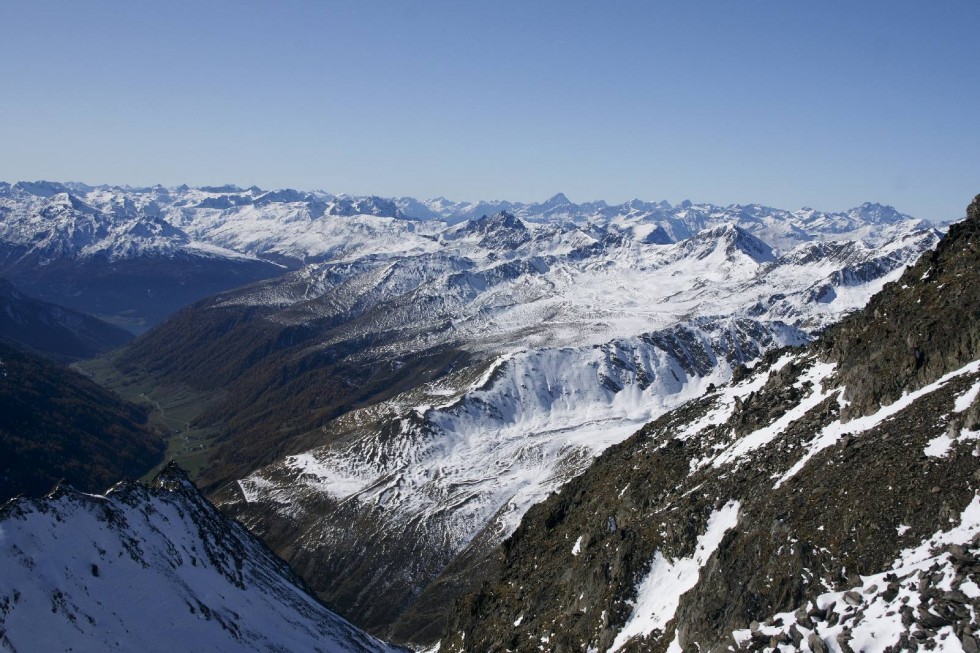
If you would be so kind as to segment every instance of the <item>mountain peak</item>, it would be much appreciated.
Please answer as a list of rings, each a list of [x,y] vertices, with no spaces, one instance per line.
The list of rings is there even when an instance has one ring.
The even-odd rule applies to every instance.
[[[719,242],[719,246],[724,246],[726,253],[729,257],[738,252],[749,257],[759,264],[771,262],[776,260],[771,246],[734,222],[727,222],[716,227],[704,230],[692,238],[692,242],[709,243]]]
[[[179,487],[121,483],[103,496],[84,495],[61,483],[45,499],[15,499],[0,508],[0,532],[5,540],[0,559],[5,574],[0,579],[0,604],[4,605],[4,642],[13,650],[134,650],[161,641],[178,650],[311,650],[391,652],[398,650],[364,633],[323,606],[300,585],[287,567],[241,525],[224,517],[195,490],[185,489],[186,477],[176,478]],[[32,571],[40,565],[60,572],[43,575]],[[152,597],[153,610],[146,610],[146,597]],[[158,480],[177,471],[168,467]]]
[[[45,180],[39,180],[33,182],[21,181],[14,184],[14,188],[39,197],[51,197],[60,193],[66,193],[70,190],[64,184]]]
[[[482,233],[486,233],[492,230],[500,229],[504,229],[520,231],[527,231],[526,225],[518,218],[511,213],[505,211],[501,211],[491,216],[484,215],[473,223],[476,229]]]
[[[888,224],[910,219],[910,216],[901,213],[891,206],[873,202],[865,202],[859,206],[854,208],[847,212],[850,215],[870,224]]]
[[[570,200],[563,193],[559,192],[541,204],[541,206],[551,208],[572,204]]]

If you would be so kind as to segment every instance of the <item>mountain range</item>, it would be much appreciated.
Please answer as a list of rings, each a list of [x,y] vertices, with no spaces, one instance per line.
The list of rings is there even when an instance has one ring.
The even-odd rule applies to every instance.
[[[485,202],[467,203],[406,198],[337,196],[321,191],[243,189],[233,186],[208,187],[138,188],[38,181],[0,184],[0,274],[31,296],[105,318],[139,334],[195,300],[317,262],[391,258],[443,251],[447,228],[505,211],[526,223],[552,224],[554,238],[568,247],[601,247],[617,242],[656,244],[679,242],[709,228],[731,223],[786,252],[800,243],[858,237],[872,245],[893,240],[896,228],[907,231],[914,221],[892,208],[868,203],[846,212],[830,213],[806,209],[791,212],[756,205],[720,207],[704,204],[633,201],[611,207],[602,201],[575,205],[560,194],[543,203]]]
[[[730,383],[665,414],[601,456],[591,468],[527,513],[516,533],[504,543],[496,577],[457,606],[442,644],[445,650],[601,650],[605,651],[770,650],[837,651],[976,650],[980,591],[980,501],[977,466],[980,419],[980,195],[969,208],[967,220],[952,227],[947,237],[860,311],[831,328],[808,347],[769,352],[757,365],[738,369]]]
[[[160,410],[159,389],[180,390],[182,427],[211,433],[194,479],[221,513],[238,520],[283,558],[323,602],[372,634],[420,648],[442,639],[447,650],[569,650],[741,645],[776,636],[777,614],[811,597],[827,617],[825,595],[844,586],[825,574],[821,594],[756,592],[742,603],[712,588],[733,606],[722,620],[714,607],[693,613],[684,601],[749,510],[768,525],[779,488],[763,487],[778,474],[790,485],[825,473],[810,464],[843,440],[835,421],[888,413],[865,429],[872,431],[904,406],[901,393],[919,391],[948,403],[970,389],[974,316],[950,309],[968,294],[942,304],[969,277],[967,264],[948,274],[948,260],[968,260],[976,245],[958,225],[945,240],[941,228],[872,203],[841,213],[684,203],[571,204],[562,194],[538,204],[376,198],[234,187],[120,188],[39,182],[0,185],[0,272],[34,295],[98,315],[142,334],[124,350],[80,368],[113,371],[101,379],[122,394],[141,387]],[[681,576],[674,612],[642,616],[657,594],[644,593],[644,577]],[[911,299],[879,300],[906,290],[936,316],[928,325],[903,312],[893,333],[880,325]],[[583,498],[581,533],[563,529],[567,498]],[[939,491],[952,519],[969,507]],[[749,570],[731,567],[720,573],[762,584]],[[933,273],[906,267],[929,258],[942,261]],[[542,592],[530,597],[512,590],[522,579]],[[641,504],[650,525],[620,528],[633,520]],[[559,569],[588,561],[578,581]],[[872,495],[870,462],[853,473],[868,475],[861,492]],[[794,567],[754,560],[771,575]],[[958,367],[931,352],[952,346]],[[916,538],[941,523],[908,524]],[[834,553],[821,564],[856,560],[825,544]],[[921,290],[930,273],[943,281]],[[926,420],[910,408],[905,421]],[[919,342],[913,332],[940,334]],[[693,626],[673,618],[690,612]]]
[[[180,190],[194,201],[180,228],[215,245],[297,269],[196,302],[140,338],[115,361],[123,374],[216,397],[192,422],[219,433],[198,481],[222,510],[242,521],[294,566],[313,590],[361,626],[401,642],[432,643],[451,601],[480,583],[494,548],[515,529],[525,510],[586,468],[593,458],[655,417],[727,379],[733,368],[777,347],[803,344],[866,300],[941,238],[940,230],[887,208],[868,204],[845,214],[697,205],[623,205],[607,216],[594,207],[572,209],[559,201],[456,221],[449,209],[446,218],[409,219],[409,204],[287,194],[266,202],[259,190]],[[229,208],[196,208],[216,196]],[[310,213],[315,200],[325,204],[322,215]],[[377,591],[390,597],[383,605],[371,598]],[[382,215],[348,215],[367,208]]]

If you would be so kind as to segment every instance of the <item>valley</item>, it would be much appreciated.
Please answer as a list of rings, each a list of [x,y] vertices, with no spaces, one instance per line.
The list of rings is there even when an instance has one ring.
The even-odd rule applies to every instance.
[[[214,427],[199,427],[195,423],[204,411],[220,397],[220,393],[209,394],[197,392],[186,386],[168,384],[149,377],[139,377],[123,374],[117,366],[120,351],[112,351],[100,357],[77,362],[72,367],[105,388],[134,404],[145,406],[149,413],[148,425],[159,428],[167,433],[167,446],[162,462],[142,476],[147,480],[155,476],[167,462],[174,461],[186,472],[192,480],[197,478],[212,456],[218,429]]]

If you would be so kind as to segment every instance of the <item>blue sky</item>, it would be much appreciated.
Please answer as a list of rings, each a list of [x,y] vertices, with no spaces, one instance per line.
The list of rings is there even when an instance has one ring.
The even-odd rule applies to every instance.
[[[957,218],[980,186],[980,1],[880,2],[725,1],[657,2],[181,2],[61,2],[6,0],[0,46],[0,180],[49,179],[141,185],[231,183],[366,194],[541,200],[561,190],[574,200],[666,199],[843,209],[867,200],[888,203],[921,218]]]

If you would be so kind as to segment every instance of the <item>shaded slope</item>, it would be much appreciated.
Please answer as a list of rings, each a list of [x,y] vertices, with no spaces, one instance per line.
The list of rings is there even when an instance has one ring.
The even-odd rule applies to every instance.
[[[190,303],[219,292],[283,274],[284,268],[269,262],[179,253],[167,257],[150,253],[118,260],[97,256],[79,259],[57,258],[42,266],[36,259],[12,256],[9,262],[0,262],[0,272],[32,296],[79,311],[100,316],[136,334],[142,333]]]
[[[104,351],[124,345],[134,337],[129,332],[90,316],[53,304],[31,298],[18,291],[6,280],[0,279],[0,339],[20,348],[35,352],[60,361],[68,361],[91,357]]]
[[[86,491],[97,491],[122,478],[140,477],[163,459],[164,445],[161,437],[146,427],[146,410],[126,402],[74,371],[0,343],[0,501],[17,494],[36,496],[49,490],[56,481],[63,479]]]

